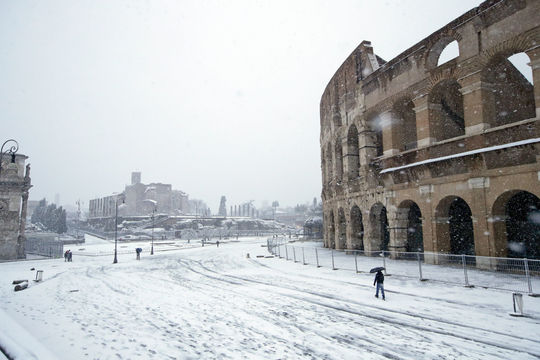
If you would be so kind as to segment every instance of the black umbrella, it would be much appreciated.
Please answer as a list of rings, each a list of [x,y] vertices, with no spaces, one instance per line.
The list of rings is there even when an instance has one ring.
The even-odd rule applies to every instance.
[[[383,267],[374,267],[376,268],[372,268],[370,271],[370,273],[373,273],[384,270],[386,269]]]

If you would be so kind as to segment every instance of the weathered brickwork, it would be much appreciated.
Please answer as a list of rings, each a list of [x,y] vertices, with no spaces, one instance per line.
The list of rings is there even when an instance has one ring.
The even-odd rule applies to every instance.
[[[540,15],[540,0],[491,0],[469,11],[388,62],[375,55],[370,42],[364,40],[344,62],[327,85],[320,102],[322,193],[324,216],[324,246],[339,249],[351,249],[401,251],[428,251],[490,256],[540,258]],[[527,56],[532,70],[532,83],[507,58],[521,52]],[[446,63],[438,64],[441,52],[453,41],[458,41],[459,55]]]
[[[25,164],[26,156],[18,154],[15,157],[14,162],[11,162],[11,155],[5,154],[1,160],[2,162],[0,176],[0,260],[22,259],[26,257],[25,250],[25,244],[26,240],[24,232],[26,216],[28,196],[28,192],[31,186],[30,173],[29,165],[26,166],[26,173],[25,170]]]

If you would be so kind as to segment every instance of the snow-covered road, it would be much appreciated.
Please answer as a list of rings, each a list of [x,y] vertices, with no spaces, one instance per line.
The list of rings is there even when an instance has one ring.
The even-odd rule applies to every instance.
[[[269,255],[263,246],[267,240],[254,238],[224,244],[156,253],[153,257],[144,251],[140,262],[133,255],[120,255],[118,264],[111,264],[111,256],[75,256],[73,264],[58,260],[30,261],[0,264],[2,308],[5,315],[18,322],[59,359],[312,359],[461,359],[540,359],[540,299],[524,296],[526,318],[516,318],[508,315],[512,308],[511,293],[475,288],[471,289],[392,276],[386,278],[387,302],[374,298],[373,275],[306,266],[276,258],[257,258],[256,255]],[[31,284],[29,289],[15,293],[10,280],[32,277],[31,266],[44,270],[44,282]],[[10,332],[0,324],[0,340]]]

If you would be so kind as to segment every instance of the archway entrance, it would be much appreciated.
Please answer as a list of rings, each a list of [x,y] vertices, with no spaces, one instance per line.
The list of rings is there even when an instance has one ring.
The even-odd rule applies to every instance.
[[[372,249],[375,250],[388,251],[388,247],[390,239],[390,235],[387,216],[387,210],[381,203],[377,203],[372,206],[370,213],[370,228],[372,236]]]
[[[337,249],[346,249],[346,220],[343,208],[340,208],[338,212],[338,242],[336,248]]]
[[[351,248],[357,250],[364,250],[364,245],[363,241],[364,233],[364,229],[362,221],[362,216],[361,211],[359,207],[355,205],[352,207],[350,216],[351,230]]]
[[[471,210],[467,204],[463,199],[456,197],[449,206],[448,215],[450,246],[450,251],[452,254],[475,255],[474,240],[472,216]]]
[[[422,217],[420,209],[417,204],[413,202],[409,207],[408,214],[406,252],[424,252],[423,236],[422,221]]]
[[[505,206],[506,222],[506,228],[508,252],[508,257],[517,258],[540,259],[540,199],[533,194],[525,191],[520,191],[509,199]]]
[[[335,224],[334,213],[332,210],[329,215],[329,222],[328,241],[328,247],[332,249],[335,248]]]

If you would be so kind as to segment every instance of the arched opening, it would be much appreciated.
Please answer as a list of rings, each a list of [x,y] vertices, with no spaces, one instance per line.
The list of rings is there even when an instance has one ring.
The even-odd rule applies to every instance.
[[[450,246],[450,251],[452,254],[475,255],[472,214],[468,204],[463,199],[456,197],[449,206],[448,215]]]
[[[335,158],[336,170],[335,168],[336,174],[336,180],[337,182],[341,182],[343,177],[343,157],[342,144],[340,138],[336,139],[335,148]]]
[[[336,249],[346,249],[346,230],[347,226],[346,219],[343,208],[340,208],[338,212],[338,243],[336,247]]]
[[[328,240],[328,245],[331,249],[335,248],[335,222],[334,213],[332,210],[329,215],[329,221]]]
[[[454,80],[445,80],[437,84],[432,90],[429,95],[429,112],[430,126],[432,127],[431,136],[440,141],[464,135],[465,131],[463,100],[462,96],[459,90],[461,86]]]
[[[517,258],[540,259],[540,199],[533,194],[522,190],[510,198],[505,207],[506,221],[506,229],[508,249],[508,257]]]
[[[440,54],[437,62],[437,66],[439,66],[459,56],[459,47],[458,42],[455,40],[448,44]]]
[[[333,179],[333,172],[332,153],[333,153],[332,148],[332,142],[328,143],[326,154],[327,158],[326,164],[327,166],[326,170],[327,178],[327,182],[328,184],[332,183]]]
[[[414,109],[414,103],[410,99],[406,98],[395,103],[393,107],[393,114],[402,121],[395,122],[395,126],[398,126],[398,131],[395,132],[399,138],[400,150],[407,150],[417,148],[417,139],[416,116]]]
[[[528,65],[529,59],[525,53],[519,53],[508,57],[504,53],[494,57],[483,70],[483,80],[490,91],[486,93],[487,98],[483,108],[490,109],[489,118],[491,122],[491,126],[500,126],[518,121],[535,117],[535,108],[534,89],[532,77],[532,68]]]
[[[377,203],[372,206],[370,213],[370,228],[372,236],[371,243],[372,241],[372,249],[377,250],[388,251],[388,247],[390,238],[389,226],[387,216],[387,210],[381,203]]]
[[[420,209],[416,203],[412,202],[408,209],[407,226],[407,233],[406,252],[423,252],[424,250],[423,238],[422,219],[422,215]]]
[[[383,141],[382,120],[380,116],[374,115],[369,118],[368,123],[369,128],[372,132],[372,136],[368,139],[369,143],[367,144],[370,148],[375,150],[373,151],[371,157],[377,157],[383,155]]]
[[[363,241],[364,233],[364,229],[362,221],[362,216],[361,211],[359,207],[355,205],[352,207],[350,215],[351,233],[351,248],[357,250],[364,250],[364,245]]]
[[[358,131],[355,125],[352,125],[349,129],[347,137],[347,151],[346,158],[347,156],[348,174],[348,178],[351,180],[358,178],[359,174],[359,169],[360,165],[359,160],[359,142]]]

